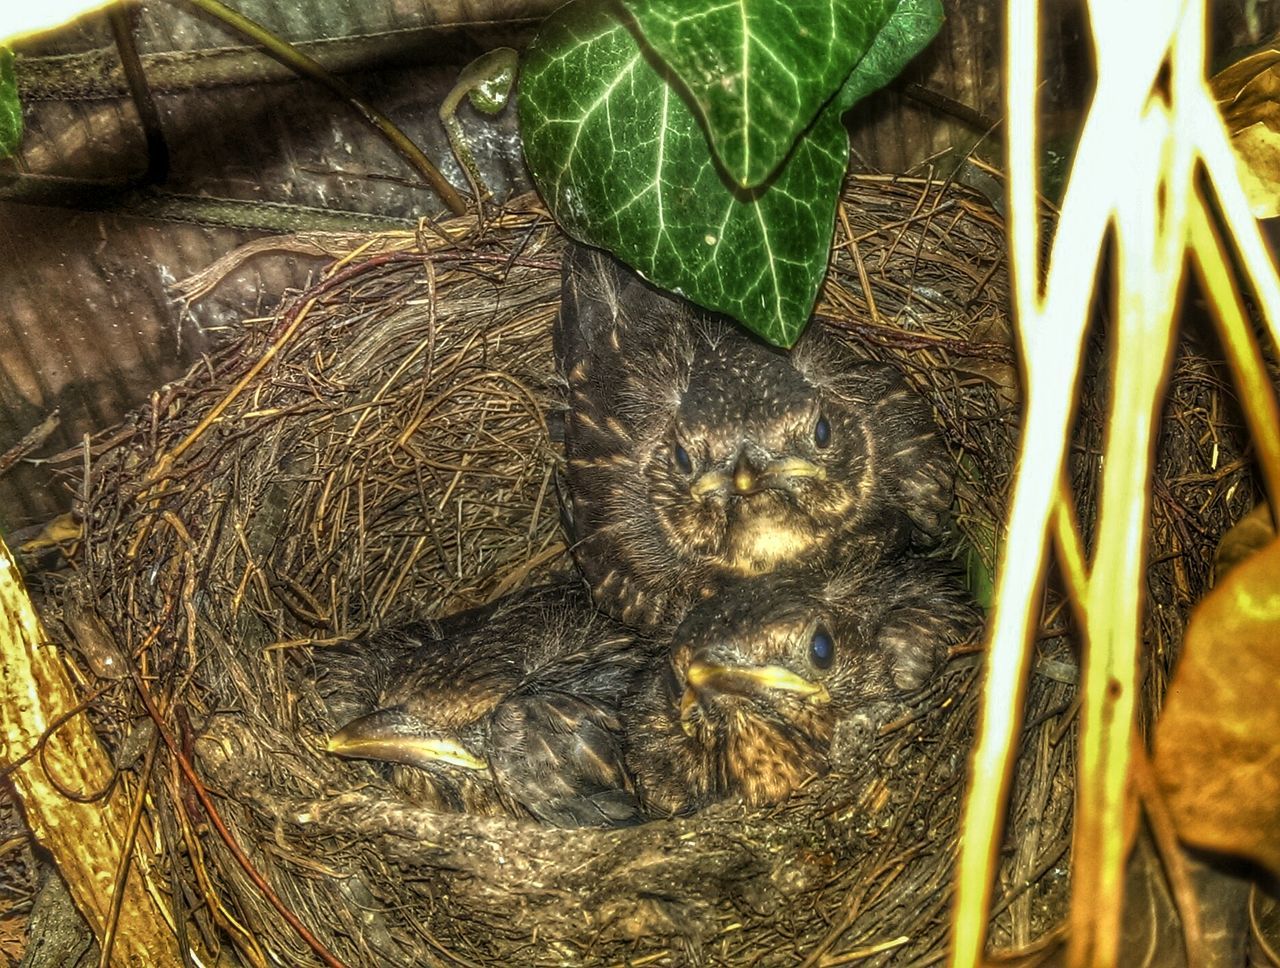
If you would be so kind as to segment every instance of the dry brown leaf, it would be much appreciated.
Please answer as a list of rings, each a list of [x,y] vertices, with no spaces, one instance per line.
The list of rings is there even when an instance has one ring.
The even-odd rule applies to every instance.
[[[1209,83],[1231,133],[1241,178],[1255,216],[1259,218],[1273,217],[1280,213],[1280,49],[1265,49],[1245,57],[1213,77]]]
[[[1269,506],[1265,501],[1256,506],[1224,534],[1219,543],[1214,555],[1214,582],[1219,584],[1228,571],[1275,539],[1275,533]]]
[[[1263,49],[1243,58],[1210,79],[1209,86],[1233,134],[1256,123],[1263,122],[1275,129],[1280,118],[1277,102],[1280,98],[1280,49]]]
[[[64,513],[47,522],[38,535],[22,543],[19,550],[25,555],[31,555],[44,550],[72,545],[81,539],[83,531],[81,522],[71,513]]]
[[[1235,567],[1197,607],[1188,626],[1184,646],[1156,731],[1155,766],[1181,838],[1189,844],[1248,858],[1280,875],[1280,541],[1274,540]]]
[[[957,370],[977,376],[993,385],[1003,404],[1012,407],[1020,402],[1020,379],[1014,361],[1014,341],[1007,317],[992,317],[975,324],[968,338],[975,343],[998,343],[1010,347],[1010,355],[1008,361],[1003,361],[972,357],[957,356],[953,364]]]
[[[1261,123],[1257,123],[1232,136],[1232,145],[1237,157],[1238,173],[1254,216],[1260,219],[1273,218],[1280,214],[1280,133]]]

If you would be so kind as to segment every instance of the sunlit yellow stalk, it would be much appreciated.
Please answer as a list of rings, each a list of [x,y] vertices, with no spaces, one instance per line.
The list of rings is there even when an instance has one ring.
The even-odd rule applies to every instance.
[[[978,965],[982,956],[992,883],[1023,701],[1031,634],[1045,562],[1045,537],[1063,464],[1093,281],[1107,226],[1114,224],[1118,273],[1113,391],[1107,431],[1098,552],[1088,586],[1084,701],[1072,953],[1075,964],[1106,964],[1114,957],[1119,915],[1124,797],[1136,677],[1150,458],[1159,394],[1168,360],[1191,167],[1191,142],[1165,112],[1157,81],[1178,27],[1204,14],[1197,4],[1180,7],[1162,0],[1090,6],[1098,68],[1097,90],[1084,125],[1051,252],[1043,293],[1039,288],[1036,125],[1037,5],[1035,0],[1009,0],[1007,67],[1011,240],[1015,301],[1027,401],[1005,553],[999,570],[982,716],[965,814],[953,937],[953,965]],[[1164,179],[1163,204],[1155,190]]]
[[[1088,587],[1081,744],[1079,761],[1070,946],[1072,965],[1112,964],[1116,955],[1123,898],[1124,813],[1136,694],[1146,567],[1146,527],[1150,503],[1149,484],[1160,401],[1173,344],[1173,317],[1183,261],[1182,245],[1190,171],[1188,153],[1174,145],[1165,106],[1155,100],[1132,135],[1139,148],[1134,154],[1130,191],[1117,201],[1117,290],[1111,384],[1096,553]],[[1167,206],[1159,208],[1157,186],[1162,187]],[[1180,157],[1178,165],[1162,149]]]
[[[1010,506],[1009,535],[998,574],[983,706],[970,779],[971,796],[967,799],[953,923],[952,956],[955,965],[978,965],[985,940],[993,868],[997,858],[1012,760],[1010,752],[1021,721],[1031,631],[1036,613],[1036,593],[1046,565],[1045,538],[1052,506],[1053,490],[1063,465],[1067,416],[1079,365],[1083,312],[1076,314],[1077,323],[1052,332],[1058,336],[1061,367],[1047,373],[1043,303],[1040,296],[1037,141],[1035,124],[1039,27],[1037,0],[1008,0],[1007,34],[1018,41],[1007,45],[1008,162],[1010,206],[1009,233],[1013,264],[1012,284],[1021,336],[1020,347],[1026,403],[1019,453],[1036,455],[1036,460],[1019,462]],[[1092,266],[1082,276],[1092,278]]]
[[[1215,228],[1207,199],[1198,191],[1191,213],[1190,244],[1201,284],[1207,294],[1226,356],[1241,397],[1249,402],[1245,415],[1274,518],[1280,509],[1280,408],[1277,404],[1276,393],[1254,335],[1230,267],[1226,246]]]

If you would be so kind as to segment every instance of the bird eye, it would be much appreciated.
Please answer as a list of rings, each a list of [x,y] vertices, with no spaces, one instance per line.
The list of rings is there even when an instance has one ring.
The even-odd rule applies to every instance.
[[[829,446],[831,438],[831,428],[829,422],[825,416],[820,415],[814,427],[814,441],[818,448],[825,448]]]
[[[693,469],[692,461],[686,449],[680,443],[675,443],[673,450],[674,461],[681,472],[687,475],[692,473]]]
[[[809,646],[809,658],[813,665],[819,669],[828,669],[832,665],[835,655],[835,645],[833,637],[824,626],[819,625],[814,633]]]

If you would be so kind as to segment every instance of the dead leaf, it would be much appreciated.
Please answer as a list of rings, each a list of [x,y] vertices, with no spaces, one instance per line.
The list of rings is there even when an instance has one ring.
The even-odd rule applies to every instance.
[[[1256,506],[1226,532],[1220,540],[1214,556],[1214,584],[1219,584],[1228,571],[1275,539],[1276,535],[1274,530],[1269,506],[1265,501]]]
[[[1237,157],[1238,173],[1253,215],[1260,219],[1273,218],[1280,214],[1280,134],[1259,122],[1233,136],[1232,145]]]
[[[64,513],[47,522],[38,535],[22,543],[18,549],[25,555],[31,555],[43,550],[73,545],[81,539],[83,531],[82,524],[73,513]]]
[[[1209,85],[1232,134],[1259,122],[1269,123],[1274,129],[1280,118],[1276,103],[1280,96],[1280,50],[1272,48],[1258,51],[1236,62],[1210,79]]]
[[[1015,365],[1016,353],[1008,317],[990,317],[975,324],[968,338],[975,343],[997,343],[1009,347],[1009,358],[1004,361],[957,355],[953,362],[956,370],[980,377],[993,386],[1003,405],[1010,407],[1016,407],[1020,399],[1018,370]]]
[[[1156,729],[1155,765],[1180,837],[1189,844],[1251,859],[1280,876],[1280,541],[1274,540],[1236,566],[1198,605],[1187,628],[1183,649]]]
[[[1209,83],[1231,135],[1242,182],[1256,218],[1269,218],[1280,214],[1280,77],[1280,50],[1271,48],[1258,51],[1244,58],[1213,77]]]

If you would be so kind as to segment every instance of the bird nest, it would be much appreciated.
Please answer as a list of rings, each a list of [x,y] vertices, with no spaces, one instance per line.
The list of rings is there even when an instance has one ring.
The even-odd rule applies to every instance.
[[[618,830],[558,830],[515,819],[433,813],[403,801],[374,767],[325,754],[323,711],[309,683],[311,649],[383,624],[462,610],[570,567],[560,529],[555,476],[564,393],[550,351],[564,239],[534,201],[519,200],[486,225],[463,219],[432,232],[324,242],[337,258],[318,283],[285,299],[275,317],[245,322],[216,354],[153,395],[151,405],[87,445],[73,472],[85,529],[73,572],[46,610],[92,690],[107,687],[91,706],[96,728],[121,769],[134,774],[156,718],[193,769],[155,767],[147,813],[157,852],[154,885],[190,945],[210,951],[232,944],[247,964],[313,964],[324,950],[347,964],[786,963],[932,963],[944,949],[958,824],[980,688],[978,647],[953,657],[936,681],[878,725],[838,735],[832,772],[773,809],[726,803],[687,817]],[[933,404],[957,463],[956,530],[979,588],[992,565],[1016,453],[1018,398],[1001,220],[981,197],[950,183],[856,176],[847,181],[819,317],[862,355],[898,364]],[[1215,537],[1252,496],[1221,383],[1205,358],[1185,349],[1177,361],[1155,495],[1148,680],[1158,696],[1188,608],[1206,587]],[[1048,596],[1007,840],[998,874],[992,942],[1019,949],[1049,930],[1062,914],[1070,846],[1076,664],[1065,638],[1069,612]],[[1075,448],[1075,484],[1087,520],[1097,482],[1101,395],[1088,386]],[[120,661],[138,673],[116,680]]]

